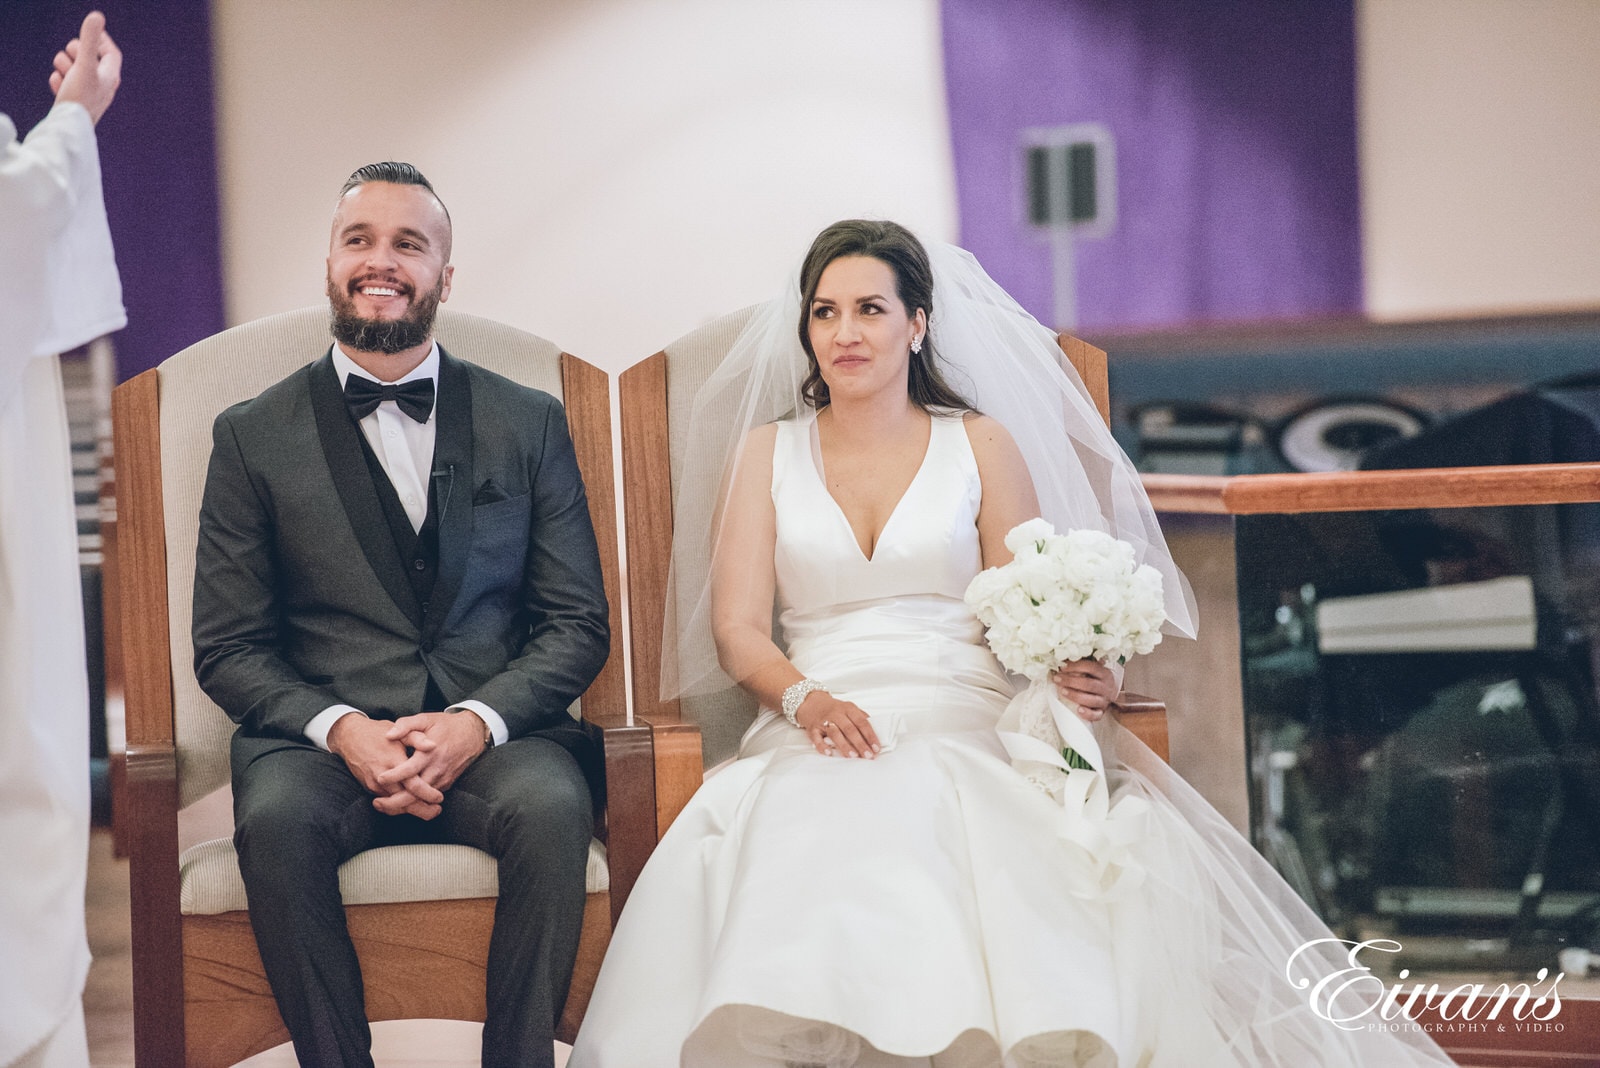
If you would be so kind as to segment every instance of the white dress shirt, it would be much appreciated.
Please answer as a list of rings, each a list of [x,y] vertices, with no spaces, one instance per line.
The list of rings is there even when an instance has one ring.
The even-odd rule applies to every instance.
[[[402,412],[394,400],[385,400],[357,423],[395,490],[415,532],[420,530],[426,517],[434,449],[437,432],[437,403],[426,422],[419,422]],[[317,747],[328,750],[327,737],[334,723],[344,715],[361,711],[347,704],[334,704],[316,715],[305,727],[305,734]],[[466,709],[476,713],[489,729],[496,745],[506,743],[510,734],[502,717],[483,702],[470,700],[451,705],[451,710]],[[397,381],[378,384],[391,385],[426,379],[434,382],[437,397],[440,351],[436,341],[421,364]],[[348,376],[353,373],[372,378],[335,344],[330,353],[342,389]]]

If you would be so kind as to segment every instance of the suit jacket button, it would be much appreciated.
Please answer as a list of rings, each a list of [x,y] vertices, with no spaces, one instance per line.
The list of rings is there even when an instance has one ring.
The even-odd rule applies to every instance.
[[[422,559],[416,559],[413,563],[414,570],[421,572],[426,570],[426,561]]]

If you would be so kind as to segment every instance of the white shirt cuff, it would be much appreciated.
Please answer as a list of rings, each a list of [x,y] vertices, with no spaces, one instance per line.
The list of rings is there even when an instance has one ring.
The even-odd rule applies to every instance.
[[[489,729],[496,745],[504,745],[509,739],[509,731],[503,719],[492,709],[482,702],[473,700],[464,700],[448,706],[452,709],[466,709],[475,713]]]
[[[330,751],[327,740],[332,727],[337,720],[350,713],[365,715],[355,707],[343,704],[331,706],[314,716],[304,729],[305,736],[315,745],[324,751]]]

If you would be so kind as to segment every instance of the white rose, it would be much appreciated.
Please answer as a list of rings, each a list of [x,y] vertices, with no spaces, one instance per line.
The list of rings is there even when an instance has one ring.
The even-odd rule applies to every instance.
[[[1009,579],[1000,568],[990,568],[979,572],[969,584],[964,596],[965,602],[977,613],[981,615],[998,603],[1005,590],[1010,584]]]
[[[1125,601],[1123,591],[1111,582],[1103,582],[1090,587],[1082,607],[1084,613],[1092,623],[1096,623],[1108,628],[1114,623]]]
[[[1081,659],[1092,656],[1095,650],[1096,638],[1092,624],[1080,616],[1075,619],[1069,620],[1059,629],[1053,652],[1057,663]]]
[[[1054,526],[1041,518],[1036,518],[1017,525],[1006,535],[1004,544],[1018,559],[1026,555],[1036,555],[1039,551],[1040,543],[1045,542],[1055,535]]]
[[[1032,614],[1034,607],[1033,600],[1027,591],[1016,585],[1008,585],[993,607],[996,617],[1007,620],[1014,625]]]

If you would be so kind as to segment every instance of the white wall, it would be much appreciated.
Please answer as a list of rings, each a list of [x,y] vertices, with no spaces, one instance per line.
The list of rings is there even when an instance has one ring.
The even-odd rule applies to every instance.
[[[955,235],[954,189],[946,123],[936,0],[552,0],[534,4],[492,0],[214,0],[225,266],[230,324],[323,300],[323,263],[335,193],[349,172],[367,162],[392,158],[415,162],[430,178],[454,214],[456,276],[450,307],[492,317],[543,335],[608,370],[619,371],[718,314],[764,299],[784,284],[814,232],[835,219],[860,214],[892,217],[938,239]]]
[[[1600,3],[1595,0],[1358,0],[1359,112],[1366,307],[1377,318],[1405,318],[1600,306]]]
[[[708,318],[771,294],[820,225],[852,213],[892,216],[938,238],[957,232],[945,110],[936,0],[344,0],[214,0],[228,320],[235,322],[321,300],[321,265],[333,194],[350,169],[378,158],[411,159],[432,177],[457,219],[455,306],[539,332],[610,370],[619,370]],[[1358,0],[1359,110],[1366,307],[1380,319],[1600,306],[1600,0]]]

